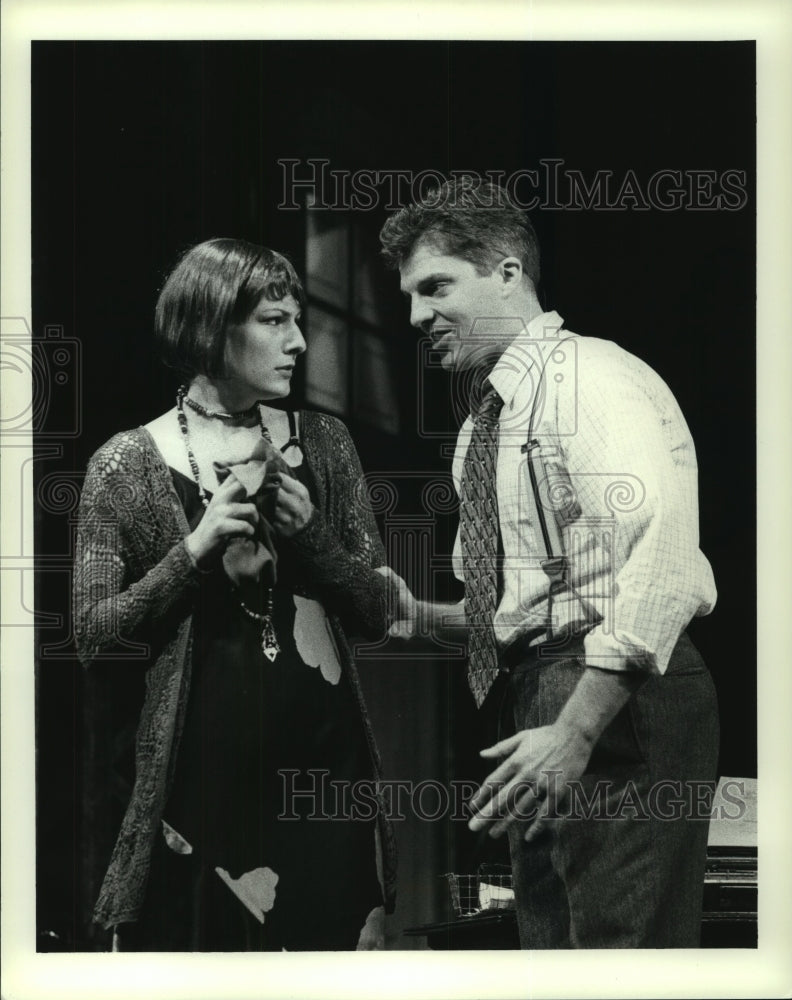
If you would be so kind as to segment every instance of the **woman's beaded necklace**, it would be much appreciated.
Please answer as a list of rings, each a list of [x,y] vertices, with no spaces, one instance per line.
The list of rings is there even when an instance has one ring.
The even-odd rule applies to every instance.
[[[186,386],[182,385],[177,392],[177,417],[186,447],[188,462],[204,508],[208,508],[210,501],[201,481],[199,468],[190,443],[188,423],[184,408],[185,402],[196,412],[209,419],[232,420],[252,416],[254,411],[258,418],[262,437],[271,441],[270,433],[264,423],[261,408],[258,403],[247,410],[230,413],[209,411],[190,397]],[[273,610],[273,588],[267,588],[267,611],[261,614],[250,609],[242,599],[236,587],[234,593],[241,609],[246,616],[261,625],[262,651],[270,661],[274,661],[280,649],[272,618]]]
[[[230,421],[248,418],[255,415],[261,418],[260,404],[257,402],[247,409],[233,412],[215,411],[209,410],[189,395],[186,387],[182,386],[178,391],[183,394],[183,400],[192,410],[205,417],[211,419],[217,419],[225,421]]]

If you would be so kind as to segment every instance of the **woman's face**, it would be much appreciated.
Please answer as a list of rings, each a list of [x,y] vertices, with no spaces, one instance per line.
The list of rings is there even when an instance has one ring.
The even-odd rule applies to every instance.
[[[244,323],[231,326],[227,331],[224,359],[225,372],[223,381],[232,384],[239,394],[257,399],[274,399],[288,396],[297,357],[306,350],[306,344],[298,325],[300,318],[300,307],[292,296],[288,295],[281,300],[271,301],[263,296]]]

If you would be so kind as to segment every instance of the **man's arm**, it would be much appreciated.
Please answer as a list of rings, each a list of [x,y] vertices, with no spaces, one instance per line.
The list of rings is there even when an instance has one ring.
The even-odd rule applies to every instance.
[[[447,604],[434,602],[416,601],[415,619],[411,621],[398,621],[391,629],[391,634],[403,638],[410,638],[414,636],[422,636],[464,641],[467,637],[468,627],[465,615],[464,599],[457,603]]]
[[[568,782],[580,777],[603,730],[651,673],[663,672],[680,633],[694,614],[707,607],[711,585],[710,569],[698,549],[695,453],[685,422],[667,387],[645,365],[611,345],[584,342],[580,342],[575,433],[562,440],[564,460],[575,495],[587,517],[607,525],[611,541],[598,551],[609,559],[611,601],[600,602],[602,620],[584,639],[586,670],[554,724],[534,730],[526,730],[482,752],[484,757],[502,758],[473,800],[472,829],[489,826],[496,837],[515,819],[538,808],[536,818],[528,824],[528,840],[543,828],[555,802],[547,800],[564,796]]]
[[[610,345],[599,346],[582,338],[579,355],[579,379],[576,394],[578,430],[563,441],[564,461],[571,474],[573,489],[585,515],[605,526],[598,546],[602,556],[603,575],[591,597],[603,620],[584,637],[585,662],[602,669],[664,673],[679,636],[694,616],[710,612],[716,597],[711,568],[699,548],[697,464],[694,444],[676,400],[658,375],[640,361]],[[581,564],[597,555],[580,550]]]
[[[416,600],[402,578],[389,567],[384,566],[377,569],[378,573],[385,577],[389,584],[395,619],[389,630],[389,635],[403,639],[410,639],[418,637],[433,637],[462,640],[467,637],[467,628],[464,599],[457,603],[449,604]]]

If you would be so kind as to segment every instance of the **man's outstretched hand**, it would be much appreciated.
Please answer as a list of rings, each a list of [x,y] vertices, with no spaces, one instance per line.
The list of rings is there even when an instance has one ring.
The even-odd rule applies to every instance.
[[[391,606],[391,616],[392,622],[387,633],[391,636],[406,639],[413,638],[418,632],[418,604],[404,580],[393,570],[388,565],[377,568],[376,572],[383,576],[388,584]]]
[[[474,814],[469,822],[470,829],[476,831],[489,827],[490,836],[499,837],[515,820],[526,822],[525,840],[531,840],[560,817],[562,804],[568,793],[567,782],[578,779],[585,771],[594,744],[579,733],[554,725],[522,731],[482,751],[481,756],[487,758],[502,758],[501,762],[486,778],[470,802]]]
[[[439,638],[449,638],[453,640],[465,640],[467,633],[467,625],[465,617],[464,602],[445,604],[416,600],[404,580],[388,566],[378,567],[376,571],[384,577],[389,585],[392,621],[388,634],[392,637],[404,640],[416,639],[433,640]]]
[[[646,680],[646,675],[636,671],[608,670],[587,667],[554,723],[543,727],[524,730],[480,752],[483,758],[502,758],[501,762],[487,777],[470,802],[473,815],[468,824],[473,831],[489,827],[491,836],[497,837],[518,819],[526,822],[525,840],[531,840],[563,816],[561,807],[568,792],[568,783],[577,780],[584,773],[594,747],[604,729]]]

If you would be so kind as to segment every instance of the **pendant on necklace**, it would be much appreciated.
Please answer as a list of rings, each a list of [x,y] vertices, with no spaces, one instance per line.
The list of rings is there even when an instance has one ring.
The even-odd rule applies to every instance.
[[[273,663],[280,650],[275,631],[270,618],[265,621],[262,631],[262,650],[265,656]]]

